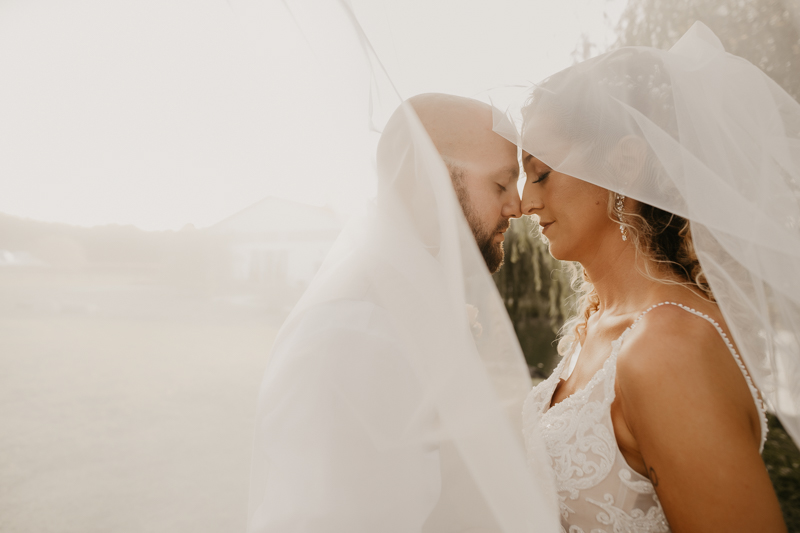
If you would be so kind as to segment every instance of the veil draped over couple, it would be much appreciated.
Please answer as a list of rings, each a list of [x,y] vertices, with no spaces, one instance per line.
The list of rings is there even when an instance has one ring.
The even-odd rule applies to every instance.
[[[377,199],[369,213],[350,222],[277,337],[259,394],[248,532],[555,532],[786,531],[777,499],[760,455],[767,432],[766,409],[775,413],[797,443],[800,430],[800,105],[758,68],[727,52],[709,28],[697,22],[670,50],[624,47],[572,66],[529,88],[521,102],[503,109],[459,96],[423,93],[403,101],[383,128],[376,156]],[[502,266],[504,233],[511,217],[534,216],[554,258],[573,264],[580,287],[576,316],[562,328],[559,349],[562,359],[551,376],[533,388],[514,330],[490,274]]]

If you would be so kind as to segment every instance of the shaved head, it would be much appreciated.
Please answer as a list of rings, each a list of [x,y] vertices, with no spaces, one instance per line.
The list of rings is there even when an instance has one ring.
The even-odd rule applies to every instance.
[[[412,106],[438,151],[448,165],[461,166],[477,156],[492,156],[498,147],[507,148],[510,143],[492,131],[492,108],[487,104],[476,100],[453,95],[430,93],[415,96],[407,100]]]

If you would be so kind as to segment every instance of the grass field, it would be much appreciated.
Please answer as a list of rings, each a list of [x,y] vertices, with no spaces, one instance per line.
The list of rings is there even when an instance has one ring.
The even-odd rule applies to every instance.
[[[184,322],[67,315],[29,318],[0,317],[0,504],[0,531],[6,533],[195,532],[243,531],[245,525],[250,451],[258,387],[275,331],[266,321],[250,320],[244,323]]]

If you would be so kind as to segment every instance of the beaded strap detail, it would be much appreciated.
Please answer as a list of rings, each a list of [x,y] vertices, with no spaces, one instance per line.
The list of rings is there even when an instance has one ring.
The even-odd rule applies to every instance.
[[[673,305],[706,320],[714,326],[722,338],[740,369],[746,381],[755,402],[761,424],[761,440],[759,452],[763,452],[764,444],[766,440],[768,429],[766,414],[766,406],[760,397],[759,392],[752,380],[740,356],[737,352],[726,334],[717,322],[707,315],[692,308],[676,302],[661,302],[650,307],[640,314],[631,325],[626,332],[634,329],[640,320],[650,311],[655,308],[665,305]]]

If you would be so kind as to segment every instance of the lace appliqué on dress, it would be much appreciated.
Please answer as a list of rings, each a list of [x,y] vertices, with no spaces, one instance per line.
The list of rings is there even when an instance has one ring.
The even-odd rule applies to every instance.
[[[613,381],[611,381],[611,398],[606,394],[599,399],[590,402],[589,397],[596,383],[601,381],[607,384],[609,380],[603,380],[603,376],[609,371],[605,365],[594,377],[587,387],[553,407],[542,415],[543,435],[554,469],[559,490],[566,490],[571,500],[578,499],[580,491],[595,486],[610,473],[614,463],[617,446],[613,430],[602,423],[613,399]]]
[[[640,315],[612,345],[611,355],[585,387],[550,408],[552,396],[570,357],[564,357],[550,377],[533,388],[526,399],[523,410],[523,430],[527,446],[534,443],[536,431],[543,438],[556,479],[562,522],[562,533],[669,533],[671,530],[651,481],[629,467],[617,445],[610,412],[610,407],[615,397],[616,360],[625,337],[650,310],[661,305],[672,304],[710,321],[719,332],[740,368],[754,397],[762,423],[762,445],[766,435],[764,407],[752,382],[738,355],[719,325],[706,315],[680,304],[665,302],[650,308]]]
[[[643,481],[633,481],[630,470],[620,470],[618,475],[622,484],[631,490],[641,495],[651,495],[653,505],[646,512],[639,508],[634,508],[628,513],[616,506],[613,495],[606,493],[602,502],[587,497],[586,501],[603,509],[595,516],[598,522],[605,525],[612,526],[613,533],[639,532],[644,533],[665,533],[670,531],[669,525],[666,520],[664,513],[653,486],[649,480]]]
[[[563,533],[670,532],[669,528],[651,482],[627,467],[617,445],[610,416],[610,406],[615,396],[614,390],[616,356],[621,346],[622,337],[613,343],[611,356],[585,387],[552,407],[548,407],[567,358],[563,359],[553,375],[532,390],[524,406],[524,431],[527,437],[533,431],[539,431],[543,437],[556,478]]]

